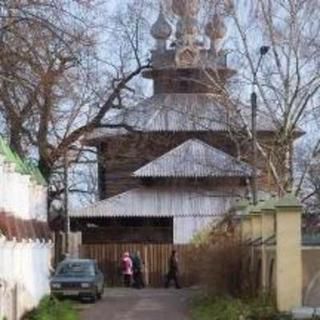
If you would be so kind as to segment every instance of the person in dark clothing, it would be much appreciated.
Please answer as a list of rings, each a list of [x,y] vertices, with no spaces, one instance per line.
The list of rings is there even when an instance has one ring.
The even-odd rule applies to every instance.
[[[138,289],[144,288],[145,286],[143,279],[142,269],[143,265],[143,263],[139,252],[138,250],[132,260],[133,262],[133,282],[134,280],[133,286]]]
[[[169,286],[172,279],[175,283],[175,287],[178,289],[182,288],[181,287],[179,283],[179,279],[178,276],[179,272],[178,261],[177,255],[175,250],[173,250],[171,256],[169,260],[169,271],[167,275],[167,277],[165,285],[166,288],[169,288]]]

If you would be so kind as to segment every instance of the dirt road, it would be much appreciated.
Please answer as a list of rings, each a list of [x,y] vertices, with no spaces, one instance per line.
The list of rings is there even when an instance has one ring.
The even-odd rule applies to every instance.
[[[190,320],[188,313],[188,300],[192,297],[193,291],[184,289],[180,290],[171,289],[167,290],[163,289],[146,289],[142,290],[130,289],[106,289],[105,294],[102,300],[95,304],[86,304],[81,307],[85,309],[81,312],[81,319],[84,320],[165,320]]]

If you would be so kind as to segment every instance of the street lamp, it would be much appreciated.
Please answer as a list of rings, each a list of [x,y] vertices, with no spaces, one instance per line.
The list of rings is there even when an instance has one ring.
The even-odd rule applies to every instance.
[[[257,95],[255,90],[257,83],[257,74],[263,58],[269,51],[270,47],[266,46],[262,46],[260,49],[260,56],[256,67],[253,74],[253,90],[251,94],[252,122],[252,164],[253,168],[252,173],[252,194],[253,204],[256,205],[257,203]]]

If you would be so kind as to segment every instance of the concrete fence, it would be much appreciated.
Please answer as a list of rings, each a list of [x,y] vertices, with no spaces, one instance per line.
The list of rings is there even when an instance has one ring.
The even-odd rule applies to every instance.
[[[47,184],[37,166],[25,159],[19,157],[0,136],[0,319],[5,318],[9,320],[20,319],[24,312],[35,307],[43,296],[49,292],[49,278],[52,243],[50,239],[50,233],[47,222]]]
[[[0,319],[5,317],[9,320],[13,320],[20,319],[25,312],[35,307],[43,296],[49,293],[49,274],[51,259],[52,243],[37,241],[24,241],[20,242],[14,241],[8,241],[3,236],[0,240]]]
[[[266,201],[261,201],[255,206],[245,201],[241,201],[235,206],[236,216],[239,218],[238,231],[243,243],[251,247],[250,265],[248,267],[256,282],[256,288],[262,293],[266,294],[271,293],[275,295],[276,303],[279,310],[287,312],[297,307],[301,307],[303,302],[303,264],[302,253],[303,249],[301,235],[301,224],[302,206],[291,192],[280,198],[271,198]]]

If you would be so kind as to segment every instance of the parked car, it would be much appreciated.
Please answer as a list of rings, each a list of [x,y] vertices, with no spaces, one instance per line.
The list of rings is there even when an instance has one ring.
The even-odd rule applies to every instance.
[[[51,290],[51,294],[57,297],[71,297],[81,299],[90,299],[94,302],[102,297],[104,290],[104,277],[102,273],[98,268],[96,261],[87,259],[66,259],[59,264],[54,275],[51,279],[50,284]]]

